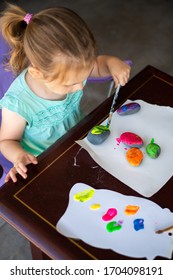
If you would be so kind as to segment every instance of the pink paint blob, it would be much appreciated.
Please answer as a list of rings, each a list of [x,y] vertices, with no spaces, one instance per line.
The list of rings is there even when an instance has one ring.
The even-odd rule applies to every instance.
[[[117,210],[114,208],[109,208],[107,212],[105,212],[107,213],[103,215],[102,218],[104,221],[109,221],[114,218],[117,214]]]
[[[116,140],[118,144],[117,145],[121,143],[121,139],[120,138],[116,138]]]

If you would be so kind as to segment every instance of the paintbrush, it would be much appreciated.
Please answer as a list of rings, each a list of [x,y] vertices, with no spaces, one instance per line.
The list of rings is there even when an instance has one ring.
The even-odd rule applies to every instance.
[[[155,231],[157,232],[156,233],[160,234],[167,231],[173,230],[173,226],[171,226],[164,229]]]
[[[114,94],[114,97],[112,102],[111,107],[108,118],[107,122],[106,127],[109,128],[111,123],[113,112],[114,114],[114,107],[116,103],[116,99],[117,100],[120,88],[120,84],[119,83]]]
[[[102,143],[109,137],[110,133],[110,129],[109,129],[111,122],[112,116],[114,111],[114,107],[117,99],[118,98],[118,94],[120,89],[120,85],[119,83],[114,94],[113,100],[111,106],[111,107],[108,118],[107,123],[106,125],[98,125],[92,128],[89,132],[87,136],[88,141],[92,144],[97,145],[101,144]]]

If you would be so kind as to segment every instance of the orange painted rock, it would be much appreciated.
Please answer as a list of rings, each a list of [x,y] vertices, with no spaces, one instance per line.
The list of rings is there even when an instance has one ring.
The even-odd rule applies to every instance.
[[[143,154],[141,150],[137,148],[132,148],[128,150],[126,154],[126,158],[129,163],[133,166],[139,166],[141,163],[143,158]]]

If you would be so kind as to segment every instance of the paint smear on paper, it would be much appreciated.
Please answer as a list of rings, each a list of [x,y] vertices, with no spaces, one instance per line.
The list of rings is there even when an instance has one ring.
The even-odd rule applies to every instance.
[[[114,218],[117,214],[117,210],[114,208],[109,208],[107,212],[102,216],[102,219],[105,221],[109,221]]]
[[[109,222],[106,226],[106,228],[108,232],[112,232],[120,230],[122,227],[122,225],[121,225],[115,221],[111,221],[113,222]]]
[[[139,206],[131,205],[127,205],[124,212],[126,215],[133,215],[137,213],[140,207]]]
[[[133,223],[134,223],[134,228],[136,231],[144,229],[144,219],[135,219]]]
[[[74,200],[82,202],[85,202],[92,198],[94,194],[94,190],[92,189],[87,189],[89,190],[85,190],[74,195]]]
[[[92,210],[96,210],[100,209],[101,205],[99,204],[94,204],[90,206],[91,211]]]

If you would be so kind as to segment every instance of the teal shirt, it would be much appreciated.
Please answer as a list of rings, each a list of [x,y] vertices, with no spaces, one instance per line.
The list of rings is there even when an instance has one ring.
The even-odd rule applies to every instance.
[[[25,75],[28,69],[25,69],[15,80],[11,85],[8,90],[4,96],[0,101],[0,108],[4,107],[11,111],[15,112],[21,116],[26,120],[26,125],[21,144],[24,149],[29,152],[36,156],[44,151],[71,128],[75,125],[82,119],[83,115],[80,109],[80,101],[83,93],[82,89],[74,93],[68,94],[64,100],[46,100],[35,95],[28,86],[25,80]]]

